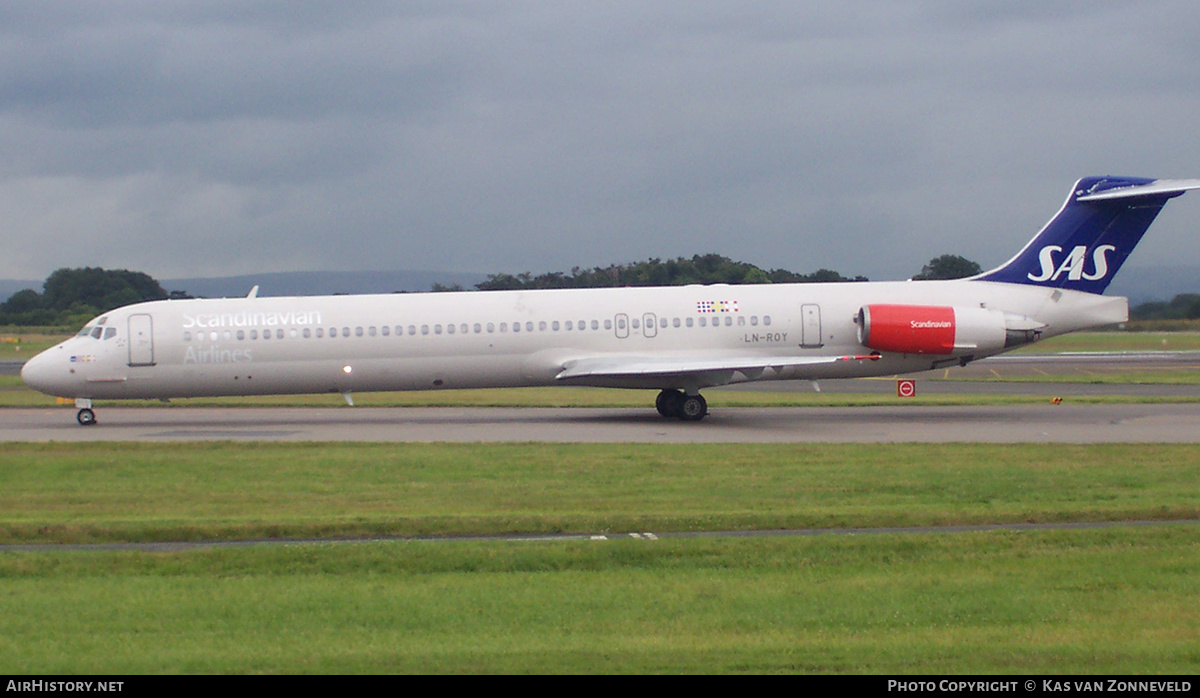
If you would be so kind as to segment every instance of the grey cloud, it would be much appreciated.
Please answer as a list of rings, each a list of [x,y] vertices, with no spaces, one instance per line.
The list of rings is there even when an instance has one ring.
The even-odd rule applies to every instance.
[[[729,3],[161,2],[5,3],[0,12],[0,202],[9,212],[5,235],[20,242],[0,265],[0,276],[36,277],[59,266],[89,264],[140,268],[160,276],[314,269],[442,268],[461,271],[540,271],[714,251],[768,266],[901,278],[941,252],[964,254],[986,265],[1003,261],[1054,212],[1075,177],[1106,172],[1153,176],[1195,176],[1199,12],[1192,4],[883,2],[824,6]],[[1184,221],[1164,218],[1135,258],[1169,257],[1186,239]]]

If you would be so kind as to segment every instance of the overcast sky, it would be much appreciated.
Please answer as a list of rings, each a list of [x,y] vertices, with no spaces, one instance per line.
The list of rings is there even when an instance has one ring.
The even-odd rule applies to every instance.
[[[809,272],[822,267],[882,280],[909,277],[934,255],[955,252],[990,267],[1008,259],[1056,212],[1077,177],[1096,174],[1200,178],[1200,2],[1174,1],[844,2],[525,2],[223,1],[7,0],[0,5],[0,278],[40,279],[64,265],[130,268],[162,278],[282,271],[419,269],[476,272],[540,272],[714,252],[763,266]],[[1200,195],[1169,204],[1130,264],[1200,260]]]

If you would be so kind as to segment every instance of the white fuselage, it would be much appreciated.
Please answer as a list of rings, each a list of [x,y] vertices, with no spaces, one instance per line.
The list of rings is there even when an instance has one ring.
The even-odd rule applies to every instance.
[[[27,384],[46,393],[73,398],[146,398],[533,386],[562,384],[695,390],[717,384],[770,379],[818,379],[898,374],[962,363],[1012,347],[964,347],[939,355],[882,352],[878,357],[810,364],[790,362],[753,371],[734,370],[630,373],[563,377],[564,368],[579,360],[619,362],[650,358],[659,363],[731,360],[731,367],[750,357],[837,357],[866,355],[856,320],[860,307],[875,303],[984,308],[1038,321],[1043,337],[1126,320],[1126,299],[1033,286],[966,280],[956,281],[673,287],[157,301],[123,307],[91,321],[82,333],[31,359],[22,373]]]

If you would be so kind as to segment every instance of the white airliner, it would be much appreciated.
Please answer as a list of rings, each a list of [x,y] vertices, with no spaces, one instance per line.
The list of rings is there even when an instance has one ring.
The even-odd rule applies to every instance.
[[[92,399],[107,399],[317,393],[342,393],[350,403],[352,392],[563,385],[659,389],[656,407],[663,416],[700,421],[708,411],[701,389],[733,383],[778,379],[822,379],[890,375],[961,365],[1055,335],[1127,320],[1128,299],[1100,295],[1168,199],[1200,186],[1200,180],[1161,180],[1121,177],[1089,177],[1076,182],[1061,210],[1015,257],[997,269],[964,280],[767,285],[700,285],[673,287],[258,298],[255,290],[246,298],[156,301],[116,309],[92,320],[76,336],[34,357],[22,369],[23,382],[40,392],[75,399],[79,424],[95,424]]]

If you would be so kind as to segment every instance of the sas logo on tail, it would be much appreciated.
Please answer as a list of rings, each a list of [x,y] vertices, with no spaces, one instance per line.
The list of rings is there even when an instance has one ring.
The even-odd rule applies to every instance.
[[[1083,280],[1094,281],[1104,278],[1108,273],[1108,265],[1106,254],[1117,249],[1112,245],[1100,245],[1091,252],[1092,272],[1088,273],[1085,268],[1088,250],[1086,246],[1077,246],[1060,262],[1056,262],[1055,255],[1064,251],[1062,247],[1055,245],[1050,245],[1042,248],[1039,254],[1040,274],[1027,274],[1029,280],[1037,282],[1054,281],[1066,273],[1068,280],[1075,281]]]

